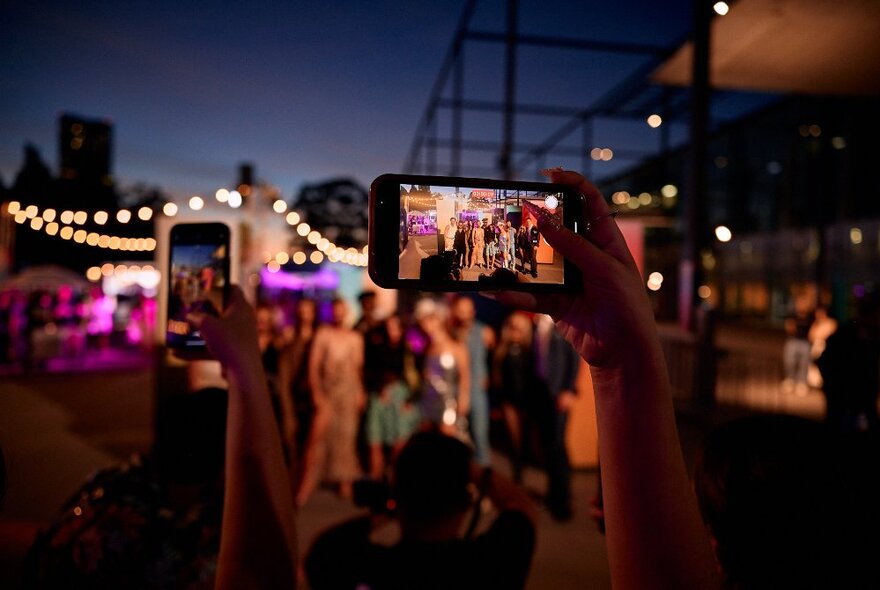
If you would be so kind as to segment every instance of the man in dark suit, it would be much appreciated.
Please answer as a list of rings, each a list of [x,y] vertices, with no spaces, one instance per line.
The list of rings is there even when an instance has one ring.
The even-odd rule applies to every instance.
[[[532,277],[537,277],[537,251],[540,244],[540,234],[538,228],[534,225],[534,221],[529,217],[526,222],[527,228],[526,234],[528,239],[528,248],[526,252],[527,258],[530,265],[530,273]],[[525,265],[526,261],[523,261],[523,271],[525,274]]]
[[[556,328],[552,319],[545,315],[537,315],[533,345],[535,357],[535,378],[537,386],[534,412],[538,426],[548,480],[548,486],[545,502],[553,517],[558,520],[568,520],[572,517],[571,493],[571,471],[565,438],[569,411],[576,399],[576,381],[580,365],[580,357],[571,345],[566,342]]]

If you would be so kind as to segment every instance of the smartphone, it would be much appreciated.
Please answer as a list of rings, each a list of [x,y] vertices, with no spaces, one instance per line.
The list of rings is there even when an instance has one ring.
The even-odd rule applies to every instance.
[[[198,311],[218,315],[224,308],[228,299],[230,267],[230,230],[224,223],[184,223],[172,226],[170,234],[168,285],[168,305],[166,343],[169,348],[202,353],[206,351],[205,342],[198,331],[186,319],[190,312]]]
[[[581,231],[585,201],[583,196],[571,187],[557,184],[453,177],[385,174],[375,179],[370,188],[369,241],[368,273],[377,285],[387,288],[411,288],[429,291],[469,291],[508,289],[536,292],[579,291],[582,287],[581,272],[548,244],[537,228],[537,221],[522,204],[526,201],[560,214],[564,225],[576,232]]]

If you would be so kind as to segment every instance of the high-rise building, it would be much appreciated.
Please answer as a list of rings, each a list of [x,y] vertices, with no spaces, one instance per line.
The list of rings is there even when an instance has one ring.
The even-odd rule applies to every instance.
[[[60,142],[60,177],[65,180],[77,181],[83,184],[90,185],[100,184],[108,187],[112,185],[111,167],[112,139],[112,125],[105,121],[91,120],[65,113],[60,118],[59,138]]]

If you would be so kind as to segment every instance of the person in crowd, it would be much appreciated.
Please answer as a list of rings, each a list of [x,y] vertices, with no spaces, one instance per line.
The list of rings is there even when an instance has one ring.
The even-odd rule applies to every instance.
[[[467,226],[469,222],[463,221],[458,226],[454,240],[455,260],[455,264],[461,268],[462,268],[466,265],[467,255],[467,246],[466,246],[468,230]]]
[[[369,397],[365,421],[365,436],[369,449],[369,476],[375,480],[384,480],[389,457],[393,461],[406,441],[417,429],[421,421],[419,410],[412,398],[412,393],[404,378],[404,368],[406,353],[403,327],[399,316],[392,315],[366,335],[366,359],[365,382]]]
[[[378,306],[377,296],[375,291],[363,291],[358,296],[358,300],[361,310],[361,314],[354,326],[354,330],[361,334],[365,334],[371,329],[381,324],[381,319],[377,317],[377,304]]]
[[[473,222],[469,221],[464,222],[465,230],[465,256],[461,263],[461,269],[465,268],[470,265],[471,255],[473,247]]]
[[[518,256],[520,260],[520,268],[521,272],[525,273],[525,266],[528,259],[527,253],[530,248],[528,238],[527,226],[524,224],[518,228],[517,232],[516,245]]]
[[[447,308],[429,298],[423,298],[417,302],[414,312],[414,318],[427,339],[421,370],[421,390],[419,394],[419,407],[424,423],[428,426],[465,439],[469,437],[467,419],[470,409],[470,364],[465,346],[453,338],[447,327]]]
[[[530,396],[534,394],[534,356],[532,352],[532,339],[533,329],[531,320],[526,314],[515,311],[506,318],[502,326],[498,346],[494,348],[492,359],[492,387],[497,392],[510,446],[510,458],[514,482],[520,483],[528,455],[529,411]]]
[[[470,378],[470,411],[468,417],[471,437],[474,447],[476,462],[487,467],[491,462],[489,434],[489,426],[490,420],[489,411],[487,351],[494,347],[495,336],[493,330],[476,319],[476,310],[473,299],[465,295],[459,294],[453,298],[451,308],[451,322],[452,332],[456,340],[465,346],[469,362]]]
[[[278,389],[281,414],[281,434],[290,471],[292,489],[297,490],[302,480],[306,446],[311,431],[315,409],[309,382],[309,361],[314,337],[317,330],[317,307],[315,301],[309,298],[301,298],[296,302],[293,329],[288,342],[281,352],[279,359]]]
[[[304,505],[318,483],[324,480],[336,485],[341,498],[351,498],[352,484],[361,474],[356,451],[356,440],[359,416],[367,401],[362,380],[364,354],[364,341],[360,334],[344,325],[348,308],[344,300],[335,298],[332,305],[332,323],[320,327],[315,335],[309,360],[309,383],[316,412],[307,447],[302,482],[297,495],[298,506]]]
[[[278,394],[277,382],[280,351],[284,346],[275,307],[267,304],[257,305],[256,312],[258,342],[265,372],[269,383],[270,391],[273,396],[273,405],[276,409],[276,413],[280,415],[280,403],[277,398]]]
[[[530,216],[526,221],[526,239],[524,245],[524,253],[526,257],[523,262],[523,273],[526,272],[525,268],[526,260],[529,264],[531,277],[535,278],[538,276],[537,265],[537,254],[540,243],[540,233],[537,227]]]
[[[509,252],[510,254],[509,241],[510,237],[505,222],[499,222],[497,231],[498,239],[498,252],[500,256],[501,268],[505,269],[509,268]]]
[[[516,264],[516,239],[517,233],[510,220],[507,220],[505,226],[505,230],[508,236],[508,264],[507,268],[514,271]]]
[[[490,268],[489,261],[489,254],[488,256],[489,244],[493,242],[494,236],[490,234],[492,233],[492,229],[491,224],[488,218],[484,218],[482,221],[482,227],[484,234],[484,257],[486,261],[486,268]]]
[[[218,562],[224,494],[223,473],[227,402],[227,390],[208,388],[199,391],[164,397],[157,410],[155,443],[150,453],[133,457],[120,465],[97,471],[64,503],[60,512],[38,536],[25,559],[23,578],[25,588],[212,588]]]
[[[456,219],[452,217],[444,228],[443,232],[444,242],[444,250],[447,251],[454,250],[454,245],[455,235],[458,229],[458,224]]]
[[[814,318],[808,333],[808,338],[810,342],[811,348],[810,354],[811,362],[808,373],[808,386],[821,390],[823,384],[820,372],[816,363],[817,359],[821,356],[825,349],[827,340],[836,330],[838,326],[838,322],[829,313],[827,308],[820,305],[814,311]]]
[[[755,415],[730,421],[710,432],[699,451],[695,467],[695,487],[703,517],[712,536],[715,555],[728,588],[857,588],[880,587],[880,572],[875,566],[877,548],[876,533],[880,512],[876,503],[878,488],[876,437],[837,437],[820,423],[799,417],[784,415]]]
[[[484,251],[485,249],[485,232],[483,226],[478,223],[475,223],[472,233],[472,249],[470,267],[476,266],[479,267],[483,267],[485,263]]]
[[[488,222],[488,220],[483,220],[486,221],[484,229],[486,244],[486,254],[487,268],[494,269],[498,252],[498,238],[495,224]]]
[[[827,339],[825,349],[817,362],[823,381],[823,391],[826,401],[826,421],[833,430],[841,432],[876,430],[880,424],[877,411],[877,403],[880,392],[880,293],[874,292],[866,295],[857,301],[856,317],[850,322],[843,324]]]
[[[783,358],[785,374],[782,386],[784,392],[789,393],[793,391],[800,396],[808,395],[808,385],[807,380],[809,367],[811,360],[810,354],[811,348],[808,336],[813,320],[812,314],[807,311],[802,305],[796,305],[795,311],[785,319],[786,339],[783,350]]]
[[[566,434],[569,412],[576,400],[576,382],[580,364],[580,357],[571,345],[559,334],[551,317],[541,313],[535,317],[535,326],[533,339],[535,390],[532,414],[535,418],[538,426],[545,468],[548,478],[548,484],[545,503],[554,518],[561,521],[570,520],[572,516],[571,470],[566,443]]]
[[[536,510],[527,494],[503,476],[471,462],[470,449],[460,441],[437,432],[422,432],[413,436],[395,461],[392,499],[397,508],[392,515],[372,514],[338,524],[319,535],[305,558],[305,570],[310,587],[316,590],[342,588],[399,588],[442,589],[523,588],[527,579],[535,544]],[[498,515],[482,534],[473,536],[473,527],[462,533],[468,519],[477,514],[484,497],[498,509]],[[375,545],[369,538],[376,529],[398,526],[400,540],[390,546]],[[480,490],[475,498],[471,488]]]

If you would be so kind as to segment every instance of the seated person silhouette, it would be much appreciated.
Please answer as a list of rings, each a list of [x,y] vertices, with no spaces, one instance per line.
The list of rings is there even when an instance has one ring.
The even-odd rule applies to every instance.
[[[470,450],[462,441],[434,431],[415,434],[402,450],[394,466],[393,493],[386,506],[395,508],[393,516],[374,514],[353,519],[331,528],[317,538],[306,557],[305,568],[310,588],[340,588],[522,588],[527,577],[535,544],[535,509],[527,494],[507,479],[473,464]],[[462,535],[469,514],[480,509],[481,499],[471,492],[476,485],[500,512],[484,533],[472,537],[473,525]],[[400,526],[400,540],[389,547],[370,541],[371,534],[379,527],[393,522]]]

